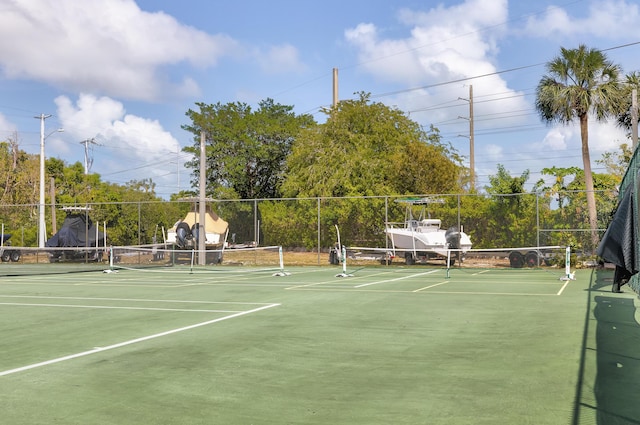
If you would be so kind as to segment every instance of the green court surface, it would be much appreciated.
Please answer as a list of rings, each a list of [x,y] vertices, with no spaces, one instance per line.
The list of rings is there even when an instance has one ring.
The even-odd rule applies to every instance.
[[[368,267],[342,275],[339,266],[289,268],[284,276],[238,268],[229,272],[173,268],[103,273],[99,271],[44,275],[0,276],[0,395],[3,423],[10,424],[416,424],[639,424],[640,410],[633,399],[640,381],[640,332],[636,312],[637,296],[629,290],[621,294],[610,293],[611,271],[578,270],[574,281],[561,280],[561,271],[536,269],[504,270],[432,269],[416,267]]]

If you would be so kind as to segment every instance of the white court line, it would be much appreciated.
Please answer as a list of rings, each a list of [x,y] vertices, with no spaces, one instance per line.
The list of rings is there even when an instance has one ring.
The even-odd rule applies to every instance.
[[[329,280],[312,283],[306,284],[290,285],[284,289],[290,290],[311,287],[320,285],[335,284],[337,279],[333,278],[333,279]],[[382,275],[384,274],[395,273],[391,271],[385,271],[383,272],[378,272],[370,275],[364,276],[354,276],[349,280],[342,280],[343,283],[346,283],[350,281],[361,279],[367,279],[373,276]],[[337,286],[339,288],[343,286]]]
[[[442,285],[449,282],[450,281],[444,281],[439,283],[438,283],[421,288],[413,291],[411,292],[420,292],[420,291],[428,289]]]
[[[42,303],[16,303],[0,302],[0,305],[13,306],[22,306],[45,307],[79,308],[92,309],[105,309],[128,310],[160,311],[194,312],[221,313],[234,313],[239,311],[237,310],[218,310],[196,309],[186,309],[164,308],[142,307],[109,306],[91,305],[58,304]]]
[[[557,295],[561,295],[562,294],[564,290],[567,286],[569,282],[568,280],[567,280],[558,292]]]
[[[434,273],[436,272],[440,272],[440,270],[432,270],[422,273],[414,274],[397,278],[384,280],[375,282],[367,283],[355,286],[354,288],[359,288],[377,284],[403,280],[416,277]]]
[[[232,302],[210,301],[188,300],[156,299],[132,298],[116,298],[94,297],[74,297],[52,296],[22,295],[4,295],[0,294],[0,298],[15,298],[38,299],[50,299],[81,300],[88,300],[111,301],[130,301],[139,302],[182,303],[211,304],[224,304],[247,305],[264,305],[264,303],[242,302]]]
[[[104,347],[97,347],[91,350],[69,355],[17,368],[0,372],[0,376],[4,376],[65,361],[82,357],[134,344],[188,330],[208,325],[222,321],[274,307],[281,305],[279,304],[269,304],[264,306],[215,319],[155,334],[130,340]]]

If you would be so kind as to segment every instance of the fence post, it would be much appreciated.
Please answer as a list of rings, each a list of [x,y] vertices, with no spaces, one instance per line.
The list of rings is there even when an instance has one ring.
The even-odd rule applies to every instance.
[[[461,227],[461,201],[460,194],[458,194],[457,197],[457,219],[458,223],[457,224],[458,232],[462,232],[463,231]]]
[[[318,197],[317,200],[317,229],[318,259],[318,264],[319,266],[321,262],[320,258],[321,252],[321,241],[320,230],[321,232],[320,224],[321,220],[320,215],[320,197]]]
[[[261,246],[260,245],[259,225],[258,214],[257,203],[257,199],[254,199],[254,209],[253,213],[254,219],[254,235],[255,247]]]
[[[540,243],[540,224],[539,203],[539,191],[536,191],[536,226],[537,242],[536,246],[541,246]]]
[[[386,235],[386,231],[388,224],[388,203],[389,197],[385,195],[385,222],[383,227],[385,230],[385,250],[388,251],[389,247],[389,239]],[[386,254],[385,252],[385,256],[386,258]]]

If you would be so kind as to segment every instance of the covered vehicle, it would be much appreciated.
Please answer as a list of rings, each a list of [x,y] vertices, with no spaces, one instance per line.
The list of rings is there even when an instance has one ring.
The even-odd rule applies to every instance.
[[[8,233],[2,233],[2,237],[0,245],[0,260],[3,262],[10,262],[8,261],[16,262],[20,260],[21,256],[21,250],[11,248],[11,243],[9,240],[12,235]]]
[[[187,213],[184,218],[176,222],[172,228],[168,230],[167,235],[166,242],[172,245],[174,250],[174,260],[178,261],[182,260],[189,261],[192,250],[197,250],[199,246],[198,236],[199,230],[199,212],[192,211]],[[205,212],[204,230],[205,238],[204,244],[206,252],[206,262],[210,264],[220,263],[222,260],[222,253],[228,232],[228,222],[221,218],[208,206]],[[180,255],[188,252],[188,255]]]
[[[89,217],[87,208],[79,207],[62,208],[67,214],[60,230],[45,242],[46,248],[61,248],[49,250],[51,262],[66,261],[101,261],[105,243],[105,234],[99,230]]]

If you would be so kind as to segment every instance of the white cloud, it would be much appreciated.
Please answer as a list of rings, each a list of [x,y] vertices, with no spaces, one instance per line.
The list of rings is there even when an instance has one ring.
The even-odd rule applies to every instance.
[[[181,24],[172,17],[161,12],[153,13],[142,11],[133,0],[59,0],[54,2],[43,0],[31,0],[27,2],[4,2],[0,16],[0,37],[11,42],[0,43],[0,66],[5,76],[10,78],[33,79],[77,92],[85,91],[132,99],[152,100],[181,91],[188,96],[198,93],[197,85],[186,77],[182,81],[172,82],[159,72],[159,68],[187,62],[195,66],[213,66],[224,55],[231,54],[238,43],[228,36],[212,35]]]
[[[426,11],[420,11],[404,9],[399,12],[399,21],[408,28],[406,38],[384,39],[374,24],[362,23],[344,33],[346,40],[357,49],[361,68],[379,80],[395,83],[402,87],[424,87],[418,90],[408,90],[396,96],[384,98],[385,103],[397,105],[401,110],[412,111],[411,117],[426,124],[455,121],[460,116],[468,116],[468,104],[463,101],[459,102],[460,108],[451,108],[457,98],[469,98],[469,85],[473,85],[475,104],[474,114],[479,117],[502,116],[501,125],[505,126],[522,124],[526,120],[521,112],[519,117],[514,111],[523,111],[531,108],[521,93],[509,88],[507,82],[499,75],[492,75],[498,70],[494,64],[498,40],[505,34],[508,12],[507,1],[468,0],[452,7],[439,6]],[[484,122],[478,120],[476,131],[491,125],[488,120]],[[436,88],[437,84],[459,80],[459,83],[447,85],[446,89]],[[467,78],[483,75],[486,77],[473,80]],[[438,109],[432,105],[448,105]]]
[[[499,161],[498,162],[504,158],[503,152],[503,148],[501,146],[493,144],[488,144],[490,145],[485,146],[485,152],[488,158],[495,161]]]
[[[273,46],[265,52],[257,51],[255,55],[262,70],[270,74],[285,74],[293,72],[299,72],[303,71],[307,68],[301,61],[299,55],[299,51],[293,46],[289,44]]]
[[[12,137],[13,135],[17,130],[17,126],[10,121],[1,113],[0,114],[0,133],[2,136],[2,140],[6,140],[8,137]]]
[[[618,152],[620,144],[630,142],[624,130],[618,127],[614,121],[606,122],[597,122],[593,117],[589,122],[588,134],[590,155],[592,162],[601,158],[602,154],[606,152]],[[582,145],[579,124],[577,121],[569,125],[558,125],[549,130],[538,145],[542,151],[557,152],[570,151],[580,155]],[[577,161],[582,164],[581,160]]]
[[[575,137],[575,133],[573,127],[557,127],[550,130],[544,137],[541,143],[542,145],[542,149],[553,151],[562,151],[567,149],[567,139],[572,139],[570,138]]]
[[[637,23],[640,18],[640,9],[637,3],[624,0],[607,0],[603,1],[590,1],[586,16],[579,18],[573,18],[563,9],[557,6],[549,6],[543,15],[530,17],[527,21],[524,32],[534,36],[555,39],[560,36],[597,36],[609,39],[619,39],[627,37],[636,37],[636,29]]]
[[[64,95],[55,99],[58,109],[57,115],[64,126],[67,137],[77,140],[93,139],[111,155],[110,166],[101,168],[116,172],[136,169],[137,180],[147,177],[155,179],[166,174],[168,163],[175,160],[180,147],[179,142],[156,121],[126,113],[122,103],[106,97],[98,98],[92,95],[81,94],[75,104]],[[55,145],[52,149],[64,149],[64,147]],[[175,170],[175,165],[170,169]]]
[[[499,24],[505,23],[508,11],[506,0],[488,2],[480,0],[469,0],[461,4],[446,8],[442,6],[424,12],[405,9],[399,13],[399,20],[407,26],[410,32],[409,36],[403,39],[381,39],[376,26],[369,23],[363,23],[345,32],[346,40],[358,49],[361,66],[368,72],[384,80],[406,84],[433,83],[453,80],[458,78],[494,72],[495,68],[490,59],[496,52],[496,39],[503,31]],[[483,13],[476,13],[481,9]]]
[[[589,140],[590,150],[593,152],[592,159],[599,159],[602,153],[607,152],[614,152],[618,153],[620,144],[625,143],[630,144],[631,140],[626,135],[624,130],[618,127],[614,121],[612,120],[606,123],[596,123],[595,120],[591,120],[589,127]]]

